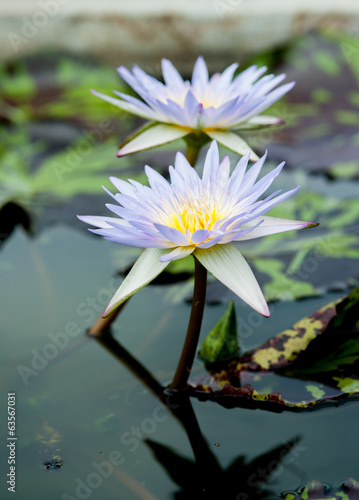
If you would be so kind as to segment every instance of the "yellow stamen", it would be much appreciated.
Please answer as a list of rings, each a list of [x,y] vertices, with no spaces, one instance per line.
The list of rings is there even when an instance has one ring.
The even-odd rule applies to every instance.
[[[218,211],[216,206],[210,207],[194,204],[196,205],[191,204],[183,207],[179,212],[175,212],[170,215],[168,223],[172,227],[184,233],[188,230],[192,233],[200,229],[206,229],[210,230],[219,217]]]

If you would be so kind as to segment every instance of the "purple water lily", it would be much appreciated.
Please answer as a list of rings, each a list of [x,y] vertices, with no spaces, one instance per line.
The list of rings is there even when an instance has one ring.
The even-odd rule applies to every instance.
[[[268,68],[252,66],[234,77],[239,64],[232,64],[222,73],[216,73],[210,77],[204,59],[200,56],[195,63],[191,81],[184,80],[171,62],[165,59],[161,60],[164,84],[146,73],[137,66],[133,67],[132,72],[122,66],[118,70],[119,74],[128,83],[141,99],[114,90],[119,99],[93,91],[94,94],[126,111],[138,115],[151,121],[151,125],[124,144],[118,152],[118,157],[173,141],[180,138],[184,138],[190,134],[204,134],[208,140],[213,139],[233,151],[241,155],[249,150],[251,155],[250,159],[256,161],[258,157],[237,133],[241,128],[284,124],[282,119],[272,116],[259,115],[294,86],[294,81],[277,87],[285,78],[286,74],[262,76]]]
[[[170,182],[147,165],[145,170],[149,183],[149,187],[132,180],[126,181],[111,177],[111,181],[119,192],[114,195],[110,193],[116,203],[106,205],[116,216],[78,216],[83,221],[98,228],[89,230],[114,242],[140,247],[145,249],[106,308],[105,315],[110,314],[115,308],[161,273],[170,262],[193,254],[208,271],[257,311],[265,316],[269,316],[269,308],[253,273],[237,247],[243,241],[277,233],[310,227],[318,224],[301,221],[284,219],[263,215],[268,211],[295,193],[299,187],[284,193],[277,191],[262,199],[258,200],[281,172],[284,162],[257,181],[266,158],[266,154],[246,172],[250,154],[246,153],[230,174],[230,161],[227,155],[220,161],[217,142],[213,141],[206,156],[201,178],[181,153],[177,153],[174,167],[169,167]]]

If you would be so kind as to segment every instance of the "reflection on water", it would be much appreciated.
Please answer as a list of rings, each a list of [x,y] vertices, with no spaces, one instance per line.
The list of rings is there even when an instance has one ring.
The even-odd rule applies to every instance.
[[[357,477],[358,435],[355,431],[358,417],[358,405],[353,404],[301,414],[273,414],[269,412],[236,409],[228,410],[212,403],[159,397],[163,387],[170,382],[181,350],[190,308],[187,303],[171,304],[165,298],[169,287],[161,285],[146,287],[131,300],[113,325],[113,335],[97,340],[86,335],[86,331],[106,304],[108,285],[113,277],[112,252],[116,246],[59,226],[43,233],[40,237],[30,238],[19,229],[2,245],[0,270],[3,286],[2,345],[0,358],[5,376],[1,391],[17,393],[18,471],[17,498],[27,500],[31,491],[36,492],[36,500],[51,498],[72,499],[90,498],[95,500],[201,498],[260,498],[286,490],[293,490],[313,479],[337,486],[348,477]],[[242,349],[255,347],[304,316],[343,294],[339,293],[296,303],[275,304],[275,314],[256,328]],[[206,306],[203,328],[204,336],[224,311],[225,305]],[[45,474],[44,463],[54,461],[58,455],[64,465],[54,474]],[[240,316],[246,317],[247,310],[240,302],[235,304]],[[197,357],[192,376],[202,369],[202,362]],[[48,425],[52,430],[43,443],[39,439]],[[3,449],[1,462],[7,468]]]
[[[145,368],[118,343],[109,333],[97,337],[98,342],[112,353],[122,363],[131,370],[148,389],[152,391],[184,428],[193,452],[194,460],[189,460],[175,452],[172,448],[147,438],[145,442],[152,452],[155,458],[162,466],[170,477],[180,488],[175,497],[179,499],[199,498],[218,499],[225,493],[227,498],[250,498],[253,494],[258,498],[265,498],[268,493],[265,489],[265,483],[269,476],[275,474],[283,461],[288,460],[287,454],[292,455],[290,463],[294,461],[292,450],[299,442],[297,438],[266,453],[248,463],[243,455],[235,457],[228,468],[222,468],[201,432],[188,392],[178,392],[162,387]],[[219,443],[215,443],[215,447],[219,447]]]

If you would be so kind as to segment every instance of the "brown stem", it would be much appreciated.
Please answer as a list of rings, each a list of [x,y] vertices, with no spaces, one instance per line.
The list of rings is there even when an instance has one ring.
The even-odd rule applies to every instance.
[[[103,318],[101,315],[87,332],[88,336],[97,336],[102,334],[109,330],[110,327],[113,322],[121,311],[125,305],[127,303],[128,299],[127,300],[119,306],[115,311],[108,316],[109,317]]]
[[[194,256],[195,262],[195,279],[192,306],[186,337],[179,363],[170,388],[174,390],[181,390],[186,388],[188,379],[194,359],[196,351],[201,328],[202,321],[205,302],[207,279],[207,270]]]

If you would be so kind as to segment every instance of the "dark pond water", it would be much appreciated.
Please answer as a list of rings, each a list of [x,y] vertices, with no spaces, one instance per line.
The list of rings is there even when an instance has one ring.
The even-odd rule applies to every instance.
[[[336,489],[349,477],[359,480],[358,401],[301,412],[231,409],[193,398],[179,406],[171,399],[165,404],[138,375],[145,368],[163,387],[170,383],[181,352],[190,311],[191,281],[147,286],[128,302],[112,327],[112,338],[100,342],[86,333],[103,310],[122,278],[116,270],[125,271],[139,253],[90,235],[75,214],[104,214],[107,197],[100,189],[110,174],[142,180],[145,162],[161,170],[173,162],[175,150],[185,147],[181,142],[119,160],[115,157],[118,140],[139,125],[139,120],[123,116],[87,92],[90,87],[109,93],[121,85],[113,68],[52,53],[10,63],[1,68],[0,143],[0,239],[10,233],[13,214],[31,233],[18,225],[0,247],[1,317],[1,441],[0,466],[3,471],[0,498],[82,500],[161,500],[211,498],[244,500],[280,497],[281,492],[296,489],[315,479]],[[251,350],[326,304],[346,295],[359,282],[358,121],[358,66],[341,35],[309,35],[272,54],[259,55],[258,61],[298,81],[294,91],[272,113],[286,118],[287,128],[250,135],[246,138],[259,153],[268,147],[271,164],[287,159],[286,173],[278,180],[277,188],[289,189],[301,183],[301,192],[271,215],[321,222],[316,230],[271,238],[242,247],[268,297],[272,299],[270,319],[258,319],[244,303],[234,298],[241,353]],[[200,344],[224,311],[232,294],[212,282],[209,288]],[[8,393],[16,394],[16,450],[7,446],[6,410]],[[16,495],[7,490],[8,457],[16,451]],[[262,393],[272,392],[283,378],[275,374],[259,382]],[[190,380],[193,385],[205,371],[203,360],[196,358]],[[304,381],[292,378],[287,393],[299,394]],[[357,349],[349,353],[358,361]],[[356,367],[352,378],[358,379]]]
[[[135,499],[171,499],[180,489],[151,451],[147,439],[171,448],[174,454],[193,462],[194,457],[187,435],[180,423],[128,368],[94,339],[84,333],[102,310],[114,281],[113,269],[118,257],[118,246],[60,225],[44,231],[38,238],[30,238],[19,228],[5,243],[1,251],[2,313],[2,338],[1,361],[3,376],[2,389],[3,413],[6,408],[6,392],[16,393],[16,444],[17,498],[42,500],[50,498]],[[287,444],[297,437],[297,444],[267,480],[267,488],[275,493],[299,487],[314,478],[337,487],[347,476],[357,477],[359,437],[356,431],[359,409],[356,403],[304,413],[274,413],[257,410],[236,409],[228,410],[214,403],[192,400],[192,407],[209,450],[224,471],[238,456],[243,456],[246,463],[259,458],[273,448]],[[170,286],[147,286],[129,302],[113,326],[114,338],[152,373],[164,385],[170,381],[181,350],[189,309],[185,302],[173,303]],[[252,348],[328,302],[342,296],[342,291],[303,301],[276,304],[272,317],[253,330],[253,334],[241,341],[243,351]],[[222,305],[206,307],[203,332],[208,332],[226,307]],[[211,468],[205,455],[203,469],[198,465],[197,484],[207,484],[201,475]],[[43,466],[58,456],[63,464],[60,470]],[[239,317],[247,317],[250,310],[238,301],[236,305]],[[2,452],[2,470],[7,470],[5,447],[5,437]],[[226,482],[222,483],[223,498],[237,498],[226,494]],[[242,476],[232,478],[232,484],[238,482],[240,495]],[[203,365],[197,358],[192,377]],[[263,474],[263,467],[258,467],[252,474]],[[5,490],[1,498],[12,498]],[[266,467],[274,467],[272,461]]]

